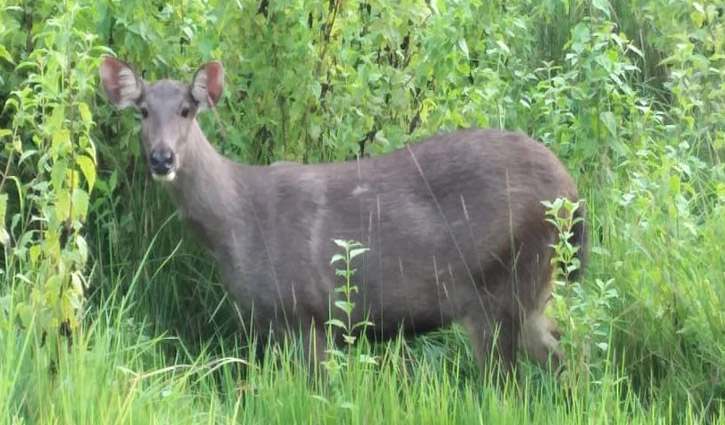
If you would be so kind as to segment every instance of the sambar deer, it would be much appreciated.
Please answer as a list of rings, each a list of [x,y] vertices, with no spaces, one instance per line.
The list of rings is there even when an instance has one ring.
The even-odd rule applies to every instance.
[[[520,344],[538,364],[560,360],[561,353],[542,313],[551,292],[553,244],[557,242],[558,231],[546,221],[542,201],[562,197],[578,200],[575,183],[555,155],[545,146],[524,135],[508,131],[469,129],[441,135],[384,155],[341,163],[308,165],[250,166],[220,156],[204,135],[196,119],[197,113],[220,102],[225,72],[218,61],[201,65],[190,84],[166,79],[147,84],[127,63],[105,56],[100,67],[101,84],[107,96],[118,108],[133,107],[140,113],[142,139],[151,175],[166,186],[186,223],[217,261],[223,283],[240,310],[250,316],[260,337],[301,332],[307,359],[323,360],[332,303],[339,295],[334,289],[341,284],[328,262],[338,249],[332,239],[358,240],[371,250],[359,261],[354,279],[359,288],[353,321],[370,320],[374,324],[369,330],[374,338],[388,338],[402,331],[408,334],[421,333],[461,321],[468,332],[481,367],[492,357],[506,371],[514,361]],[[582,219],[574,228],[571,242],[578,246],[582,269],[586,260],[587,228]]]

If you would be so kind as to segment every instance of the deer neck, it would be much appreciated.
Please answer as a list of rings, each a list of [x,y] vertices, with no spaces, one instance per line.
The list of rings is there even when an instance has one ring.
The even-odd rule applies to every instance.
[[[181,215],[201,242],[211,248],[216,248],[234,231],[242,231],[245,225],[244,220],[240,220],[250,208],[247,201],[249,197],[244,184],[250,173],[249,167],[243,164],[234,162],[220,155],[208,141],[197,122],[193,122],[190,128],[183,161],[174,180],[167,184]]]

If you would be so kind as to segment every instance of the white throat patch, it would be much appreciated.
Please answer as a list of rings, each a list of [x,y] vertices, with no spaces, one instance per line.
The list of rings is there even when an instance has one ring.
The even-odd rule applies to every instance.
[[[176,175],[175,171],[172,171],[167,174],[163,175],[160,175],[152,172],[152,176],[154,180],[164,182],[171,182],[175,179]]]

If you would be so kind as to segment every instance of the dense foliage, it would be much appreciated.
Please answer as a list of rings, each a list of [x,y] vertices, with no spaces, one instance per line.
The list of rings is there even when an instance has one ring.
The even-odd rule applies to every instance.
[[[554,422],[587,414],[604,415],[606,422],[723,421],[725,390],[725,167],[725,6],[717,1],[667,0],[400,0],[297,1],[291,0],[104,0],[100,1],[2,0],[0,6],[0,233],[0,416],[13,423],[134,421],[139,422],[307,422],[414,422]],[[134,112],[114,110],[98,90],[98,63],[105,52],[133,63],[148,80],[167,77],[188,80],[203,60],[220,59],[226,69],[226,88],[218,111],[200,117],[207,136],[224,155],[260,165],[282,159],[309,162],[337,161],[385,153],[432,134],[461,127],[497,127],[528,132],[557,152],[575,176],[587,201],[593,239],[591,270],[582,283],[559,288],[552,313],[561,326],[571,365],[562,377],[542,375],[523,363],[526,393],[499,393],[477,382],[470,351],[457,330],[373,349],[380,361],[349,373],[333,392],[318,392],[279,363],[249,367],[235,312],[221,292],[212,264],[174,218],[168,197],[147,178]]]

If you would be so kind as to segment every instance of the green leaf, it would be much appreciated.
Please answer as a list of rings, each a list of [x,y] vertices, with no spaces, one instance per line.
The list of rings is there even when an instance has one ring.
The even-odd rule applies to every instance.
[[[55,207],[57,219],[58,221],[63,222],[69,218],[70,214],[70,193],[67,191],[63,191],[59,193],[58,192]]]
[[[329,349],[325,351],[327,354],[337,358],[344,359],[346,356],[344,352],[340,350],[336,349],[332,348],[334,349]]]
[[[87,244],[84,238],[80,235],[79,234],[76,238],[76,244],[78,248],[82,261],[85,262],[87,261],[88,251]]]
[[[89,197],[87,192],[80,188],[76,188],[73,192],[73,205],[72,218],[77,219],[84,220],[86,213],[88,209]]]
[[[20,165],[32,156],[38,153],[38,151],[33,149],[29,149],[29,150],[24,151],[21,155],[18,160],[18,165]]]
[[[53,108],[52,112],[49,117],[47,117],[46,123],[48,126],[50,131],[55,133],[60,130],[65,128],[64,124],[65,120],[65,109],[64,104],[60,104]]]
[[[11,64],[15,64],[11,56],[6,48],[3,44],[0,44],[0,58],[4,59]]]
[[[30,260],[33,265],[37,264],[37,261],[42,251],[41,245],[34,245],[30,247],[28,251]]]
[[[373,327],[374,325],[374,323],[366,320],[367,321],[362,321],[358,322],[353,325],[352,329],[356,329],[360,327]]]
[[[83,102],[79,102],[78,107],[81,117],[82,120],[87,129],[93,121],[92,119],[92,115],[87,104]]]
[[[360,356],[359,354],[358,360],[363,364],[373,365],[377,365],[378,364],[377,359],[373,356],[365,354],[361,354]]]
[[[23,302],[18,302],[15,307],[15,312],[20,320],[21,325],[26,328],[29,326],[33,317],[33,312],[31,308],[27,303]]]
[[[325,324],[331,326],[346,330],[347,328],[346,324],[340,320],[336,319],[329,319]]]
[[[352,259],[356,257],[361,254],[365,253],[366,252],[370,250],[367,248],[357,248],[350,250],[349,256],[350,254],[350,259]]]
[[[7,206],[8,194],[4,193],[0,193],[0,224],[4,228]]]
[[[77,158],[77,163],[81,170],[85,178],[88,183],[88,192],[90,193],[94,186],[96,177],[96,173],[95,164],[92,158],[82,155]]]
[[[607,18],[611,18],[610,11],[610,5],[608,0],[592,0],[592,6],[604,13]]]
[[[497,44],[506,54],[510,54],[510,50],[509,48],[503,40],[497,40]]]
[[[77,272],[73,272],[71,276],[71,287],[76,294],[82,295],[84,292],[84,286],[81,275]]]
[[[605,126],[608,130],[611,136],[617,138],[617,126],[616,119],[614,115],[611,111],[604,111],[599,116],[600,120]]]
[[[334,305],[349,315],[353,310],[355,306],[355,303],[350,302],[342,300],[338,300],[340,301],[335,301]]]
[[[319,82],[315,81],[314,81],[309,85],[308,89],[313,95],[315,99],[319,99],[321,95],[321,86]]]
[[[0,245],[9,246],[10,242],[10,236],[4,226],[0,228]]]
[[[467,60],[468,58],[469,60],[469,51],[466,40],[464,38],[460,38],[462,39],[459,39],[458,44],[459,47],[463,52]]]
[[[47,279],[43,288],[44,295],[49,301],[53,302],[59,298],[61,293],[61,277],[58,275],[52,275]]]
[[[68,153],[72,146],[70,140],[70,134],[68,129],[63,128],[63,129],[54,130],[52,137],[52,151],[54,155],[59,155]]]
[[[9,234],[6,229],[5,222],[6,213],[7,207],[8,195],[5,193],[1,193],[0,196],[0,245],[8,246],[10,243],[10,238]]]
[[[52,167],[51,172],[51,183],[55,192],[60,193],[63,189],[63,184],[65,180],[67,168],[67,162],[63,159],[62,159],[55,162]]]
[[[581,53],[585,50],[586,45],[591,39],[589,27],[586,22],[579,22],[572,30],[572,49],[577,53]]]
[[[331,259],[330,264],[333,264],[339,261],[345,261],[345,256],[341,254],[335,254]]]

